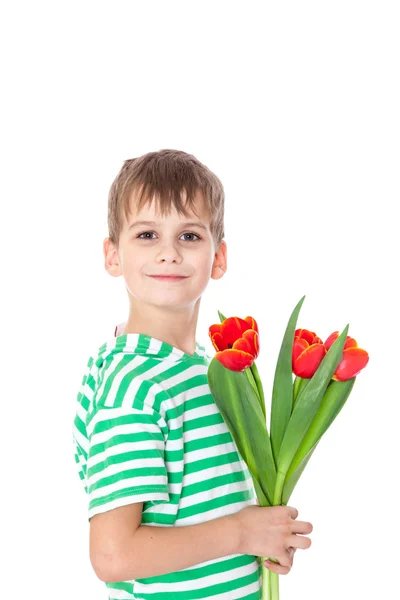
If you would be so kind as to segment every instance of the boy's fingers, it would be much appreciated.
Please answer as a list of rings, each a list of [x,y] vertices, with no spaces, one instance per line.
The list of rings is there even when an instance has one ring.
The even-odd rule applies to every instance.
[[[289,573],[291,569],[291,566],[284,566],[279,563],[276,563],[272,561],[265,561],[265,563],[264,563],[269,570],[273,572],[281,575],[285,575]]]
[[[299,514],[297,509],[293,507],[289,506],[286,507],[290,510],[291,517],[294,519],[295,519],[298,517],[298,513]]]

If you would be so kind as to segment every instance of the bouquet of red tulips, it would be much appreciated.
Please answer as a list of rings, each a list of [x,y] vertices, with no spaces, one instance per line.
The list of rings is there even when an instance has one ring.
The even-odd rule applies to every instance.
[[[277,362],[273,386],[269,436],[266,421],[266,410],[263,388],[255,362],[260,350],[258,325],[253,318],[226,317],[218,311],[221,323],[209,326],[209,336],[217,352],[211,361],[208,370],[208,382],[214,399],[251,474],[259,506],[286,505],[295,486],[321,438],[342,409],[354,385],[356,376],[366,365],[369,359],[367,352],[358,347],[356,340],[347,336],[348,324],[340,335],[337,331],[329,336],[324,343],[314,332],[303,329],[296,329],[297,320],[305,295],[293,310],[286,329]],[[265,566],[265,557],[258,557],[262,565],[262,600],[279,600],[279,577]]]

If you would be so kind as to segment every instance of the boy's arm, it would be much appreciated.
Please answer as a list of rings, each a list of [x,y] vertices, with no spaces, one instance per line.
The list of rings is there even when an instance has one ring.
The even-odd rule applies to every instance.
[[[104,582],[116,582],[151,577],[181,570],[206,561],[238,553],[239,535],[237,521],[232,514],[194,525],[171,527],[141,525],[141,520],[143,503],[135,503],[95,515],[90,521],[90,554],[91,562],[97,576]]]

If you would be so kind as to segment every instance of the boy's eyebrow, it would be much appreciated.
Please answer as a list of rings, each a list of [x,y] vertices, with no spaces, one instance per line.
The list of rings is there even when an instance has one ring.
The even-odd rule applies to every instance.
[[[132,223],[129,228],[128,230],[136,226],[149,225],[156,225],[158,224],[154,221],[137,221],[133,223]],[[197,222],[189,222],[181,223],[180,226],[196,226],[201,228],[205,230],[207,230],[207,228],[204,224],[199,221],[195,221]]]

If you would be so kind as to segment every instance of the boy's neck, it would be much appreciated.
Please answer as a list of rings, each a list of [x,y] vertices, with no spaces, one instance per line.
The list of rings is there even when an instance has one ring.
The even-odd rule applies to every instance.
[[[189,355],[193,355],[196,350],[196,332],[200,299],[200,297],[193,307],[180,311],[166,311],[154,306],[147,306],[145,312],[142,307],[140,311],[136,308],[131,308],[128,320],[126,322],[121,334],[134,333],[140,333],[145,334],[165,342]]]

